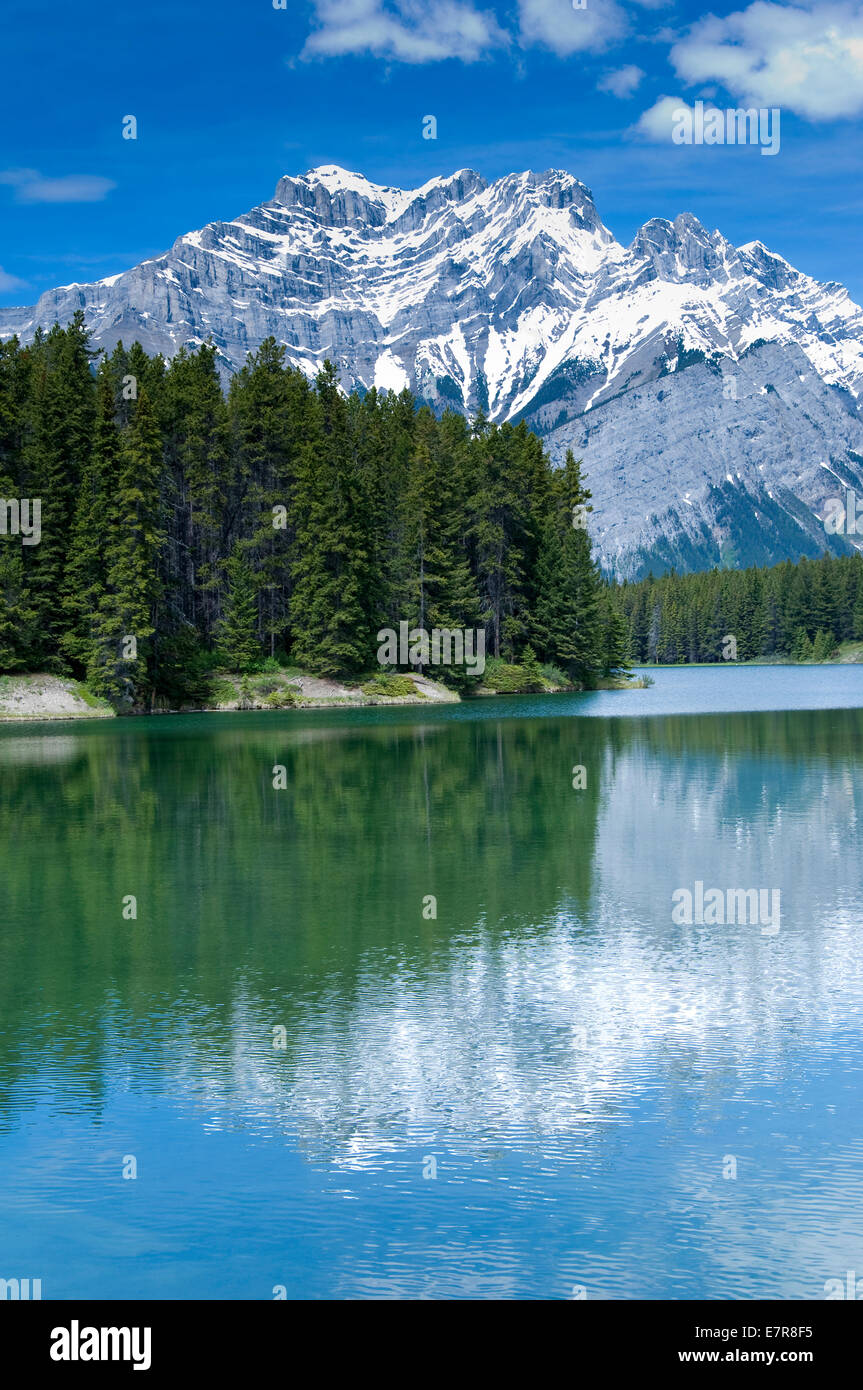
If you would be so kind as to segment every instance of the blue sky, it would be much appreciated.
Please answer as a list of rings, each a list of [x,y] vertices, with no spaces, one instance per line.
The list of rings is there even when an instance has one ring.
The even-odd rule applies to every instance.
[[[0,146],[0,303],[29,303],[51,286],[111,275],[167,248],[178,235],[212,220],[234,216],[271,197],[278,177],[324,163],[339,163],[379,182],[410,186],[469,165],[490,179],[516,169],[567,168],[592,188],[601,218],[626,243],[646,219],[689,211],[739,244],[758,237],[808,273],[842,282],[863,302],[860,224],[863,207],[863,0],[717,3],[711,9],[680,0],[538,0],[286,0],[282,10],[268,0],[106,2],[46,9],[6,0],[4,23],[4,117]],[[775,157],[749,146],[674,145],[663,100],[781,108],[781,148]],[[123,117],[137,117],[138,139],[122,139]],[[423,140],[423,117],[437,117],[438,139]]]

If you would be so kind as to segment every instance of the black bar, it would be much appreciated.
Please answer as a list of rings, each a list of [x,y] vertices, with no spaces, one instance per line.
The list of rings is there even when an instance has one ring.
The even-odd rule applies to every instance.
[[[858,1365],[861,1334],[860,1310],[843,1302],[592,1302],[575,1300],[555,1309],[545,1304],[492,1304],[490,1309],[453,1312],[424,1305],[420,1314],[396,1305],[264,1302],[8,1302],[0,1306],[5,1366],[15,1365],[17,1378],[36,1372],[57,1377],[136,1374],[161,1380],[166,1375],[217,1376],[222,1381],[260,1367],[281,1367],[286,1380],[332,1374],[341,1360],[358,1375],[400,1364],[405,1377],[414,1377],[391,1337],[410,1336],[424,1376],[437,1369],[451,1376],[460,1363],[468,1369],[458,1349],[468,1336],[468,1360],[488,1357],[488,1366],[519,1349],[536,1358],[535,1378],[553,1349],[567,1347],[572,1375],[589,1365],[610,1374],[666,1375],[673,1370],[696,1375],[707,1365],[735,1373],[752,1367],[765,1372],[793,1365],[823,1377]],[[118,1329],[118,1336],[105,1335],[104,1351],[127,1359],[53,1359],[52,1352],[103,1351],[101,1329]],[[552,1342],[524,1342],[524,1333],[534,1329]],[[459,1340],[451,1342],[447,1335],[451,1318]],[[528,1328],[517,1327],[527,1309]],[[490,1319],[495,1339],[489,1342]]]

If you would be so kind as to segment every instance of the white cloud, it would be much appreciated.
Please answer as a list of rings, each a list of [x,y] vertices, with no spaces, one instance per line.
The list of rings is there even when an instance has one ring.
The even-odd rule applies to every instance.
[[[14,168],[0,172],[0,185],[5,185],[18,186],[41,177],[37,170],[21,168]]]
[[[570,0],[519,0],[520,36],[522,47],[536,45],[549,48],[559,56],[566,56],[579,51],[602,49],[623,36],[628,27],[625,13],[617,0],[588,0],[585,8],[574,8]]]
[[[36,169],[12,169],[0,172],[0,183],[15,188],[14,199],[20,203],[74,203],[102,201],[116,185],[113,181],[98,176],[72,175],[55,178],[44,178]]]
[[[596,83],[599,90],[608,92],[621,99],[625,99],[631,96],[639,86],[645,75],[644,71],[635,65],[631,64],[607,73]]]
[[[816,121],[863,113],[863,0],[756,0],[747,7],[724,17],[708,14],[682,35],[666,30],[652,32],[651,40],[671,44],[670,59],[680,79],[691,87],[719,82],[743,106],[780,106]],[[314,21],[301,56],[306,59],[366,54],[409,64],[429,64],[452,58],[469,64],[507,48],[544,49],[564,59],[579,53],[602,52],[638,30],[650,14],[664,8],[671,0],[583,0],[533,0],[511,0],[500,22],[490,0],[311,0]],[[625,99],[635,91],[642,74],[632,63],[604,76],[598,87]]]
[[[517,45],[523,49],[542,47],[563,58],[580,51],[600,51],[626,34],[630,25],[621,0],[587,0],[583,8],[574,6],[573,0],[518,0],[518,31],[514,34],[501,27],[493,10],[482,7],[482,0],[313,0],[314,26],[302,52],[304,58],[370,54],[415,65],[452,58],[471,63],[494,51]],[[642,7],[653,8],[667,0],[636,0]]]
[[[679,97],[661,96],[655,104],[643,113],[632,129],[632,133],[648,140],[661,143],[669,141],[676,118],[682,110],[691,110],[686,101]]]
[[[479,10],[464,0],[314,0],[316,26],[306,42],[303,53],[306,58],[368,53],[408,63],[419,64],[452,58],[472,63],[494,49],[506,46],[510,40],[490,11]]]
[[[2,266],[0,266],[0,293],[10,292],[25,287],[26,283],[25,281],[3,270]]]
[[[679,76],[690,85],[717,80],[745,106],[785,108],[813,121],[855,116],[863,110],[863,4],[842,0],[838,3],[807,0],[794,6],[758,0],[746,9],[724,17],[708,16],[695,24],[688,34],[674,45],[669,56]]]

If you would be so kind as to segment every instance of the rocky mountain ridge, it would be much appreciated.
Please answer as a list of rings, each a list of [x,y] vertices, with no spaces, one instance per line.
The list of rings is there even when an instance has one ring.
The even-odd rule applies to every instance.
[[[467,168],[409,191],[377,185],[333,165],[279,180],[274,197],[246,214],[181,236],[165,254],[95,284],[66,286],[44,294],[33,308],[0,309],[0,336],[24,338],[81,308],[96,343],[110,350],[119,339],[171,357],[183,346],[213,340],[226,377],[270,334],[285,345],[287,360],[312,375],[328,357],[337,363],[345,389],[410,389],[436,409],[483,410],[493,421],[524,420],[545,437],[554,458],[570,446],[582,453],[595,500],[597,536],[602,562],[624,575],[673,555],[686,567],[775,553],[772,535],[755,544],[766,497],[786,516],[777,557],[823,549],[818,517],[843,476],[857,480],[856,456],[863,456],[863,313],[840,284],[814,281],[757,241],[738,248],[685,212],[671,222],[652,218],[625,248],[602,223],[588,187],[564,171],[513,174],[491,183]],[[733,507],[715,503],[729,485],[736,490]]]

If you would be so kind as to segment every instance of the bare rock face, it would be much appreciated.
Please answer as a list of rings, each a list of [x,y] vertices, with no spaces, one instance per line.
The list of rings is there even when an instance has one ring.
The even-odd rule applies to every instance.
[[[674,566],[679,570],[777,563],[783,559],[845,550],[860,538],[827,533],[824,523],[829,500],[853,491],[863,504],[863,425],[852,397],[821,380],[800,348],[762,342],[737,358],[696,359],[672,373],[626,392],[551,431],[545,441],[553,456],[561,458],[569,447],[581,458],[593,492],[592,534],[603,568],[621,578],[636,578]]]
[[[375,185],[333,165],[280,180],[272,200],[229,222],[216,222],[179,238],[168,252],[118,276],[47,292],[33,308],[0,309],[0,336],[30,338],[37,327],[66,321],[81,308],[96,344],[111,350],[119,339],[171,357],[183,346],[213,340],[226,378],[270,335],[286,346],[286,360],[313,375],[327,357],[336,362],[345,388],[409,389],[436,409],[483,410],[495,421],[523,419],[545,437],[555,459],[570,447],[583,454],[596,508],[593,520],[604,565],[626,575],[672,562],[686,568],[814,553],[826,542],[816,510],[841,487],[855,484],[863,451],[863,313],[839,284],[813,281],[758,242],[737,248],[689,214],[648,221],[625,249],[603,225],[586,186],[564,171],[512,174],[491,184],[469,169],[409,191]]]

